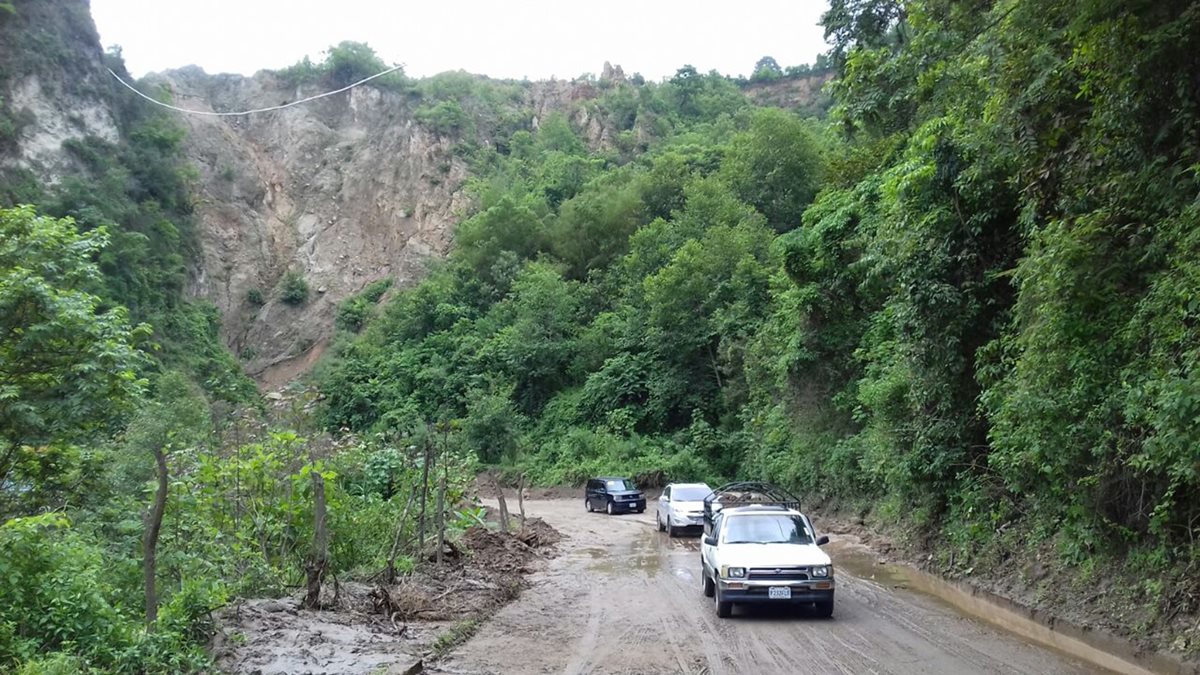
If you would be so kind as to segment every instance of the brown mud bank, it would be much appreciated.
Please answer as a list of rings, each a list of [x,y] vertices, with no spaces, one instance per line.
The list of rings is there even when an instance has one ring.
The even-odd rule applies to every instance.
[[[1166,649],[1173,642],[1200,640],[1200,619],[1177,617],[1173,633],[1160,625],[1155,633],[1139,631],[1136,620],[1116,612],[1106,612],[1095,601],[1106,596],[1118,580],[1108,579],[1082,592],[1071,585],[1074,581],[1065,569],[1053,575],[1043,571],[1042,584],[1057,584],[1052,595],[1046,597],[1026,579],[1028,561],[1011,560],[1006,568],[996,570],[976,569],[974,576],[957,578],[932,567],[933,555],[927,550],[898,545],[872,525],[838,510],[816,509],[814,513],[838,542],[845,565],[857,574],[868,574],[903,588],[931,595],[965,615],[988,622],[1025,639],[1097,665],[1115,673],[1159,673],[1167,675],[1200,675],[1200,662],[1194,657]],[[1148,599],[1139,613],[1144,617],[1154,602]]]
[[[468,530],[458,543],[445,548],[442,565],[424,561],[413,573],[397,578],[394,583],[352,581],[326,584],[322,610],[301,608],[299,597],[245,600],[227,607],[217,615],[218,630],[209,648],[222,672],[251,675],[360,675],[404,672],[437,656],[464,631],[519,597],[529,583],[526,577],[543,561],[555,556],[554,546],[563,536],[541,519],[530,518],[522,531],[502,532],[476,527]]]
[[[1173,675],[1195,675],[1200,669],[1172,655],[1149,651],[1126,639],[1101,631],[1079,627],[1048,612],[1027,606],[1004,596],[964,583],[951,580],[921,570],[911,565],[885,561],[857,536],[844,532],[836,537],[830,551],[840,569],[894,589],[916,592],[935,598],[962,615],[977,619],[1029,641],[1110,672],[1134,675],[1164,674]]]

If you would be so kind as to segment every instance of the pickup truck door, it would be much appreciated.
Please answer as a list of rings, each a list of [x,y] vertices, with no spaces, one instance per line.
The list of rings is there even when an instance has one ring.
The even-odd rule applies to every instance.
[[[712,521],[711,527],[706,525],[705,530],[701,538],[701,553],[702,563],[710,569],[716,570],[715,553],[717,547],[708,543],[710,536],[713,541],[718,540],[720,533],[720,529],[723,522],[722,514],[717,514]]]

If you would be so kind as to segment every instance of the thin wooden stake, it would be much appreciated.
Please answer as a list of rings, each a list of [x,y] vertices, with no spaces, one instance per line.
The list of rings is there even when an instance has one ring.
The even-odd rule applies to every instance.
[[[321,585],[328,566],[329,536],[327,524],[326,499],[323,475],[314,468],[311,473],[313,483],[314,499],[314,545],[307,568],[307,591],[304,606],[311,609],[319,608]]]
[[[526,478],[523,473],[520,478],[518,489],[518,498],[520,518],[520,524],[521,532],[524,532],[526,523],[526,514],[524,504],[523,494],[525,490]]]
[[[424,442],[423,459],[423,464],[421,488],[420,511],[418,533],[419,550],[423,556],[424,552],[426,524],[428,484],[429,468],[431,455],[430,448],[430,443],[427,437]]]
[[[395,582],[395,562],[398,555],[401,539],[407,519],[407,515],[416,497],[417,491],[415,486],[411,491],[401,516],[396,527],[396,531],[391,549],[389,555],[385,572],[385,576],[388,584]]]
[[[438,493],[437,508],[437,521],[438,531],[437,544],[436,563],[440,566],[442,562],[445,539],[445,512],[444,508],[446,488],[446,468],[444,464]]]
[[[509,531],[509,514],[504,494],[494,473],[490,474],[492,483],[497,495],[500,512],[500,521],[501,529],[504,533]]]

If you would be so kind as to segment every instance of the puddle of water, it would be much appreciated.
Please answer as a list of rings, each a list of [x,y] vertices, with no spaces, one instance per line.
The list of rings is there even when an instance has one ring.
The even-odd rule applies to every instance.
[[[828,549],[837,569],[845,570],[855,577],[872,581],[889,588],[910,590],[934,598],[960,614],[984,621],[1005,631],[1115,673],[1134,675],[1151,675],[1155,672],[1184,672],[1165,658],[1157,655],[1145,659],[1139,658],[1135,646],[1117,637],[1086,631],[1020,606],[1004,598],[956,584],[905,565],[883,564],[869,551],[832,542]]]
[[[632,540],[610,549],[589,548],[584,550],[597,561],[587,567],[591,571],[608,574],[625,573],[632,571],[639,571],[649,576],[657,573],[661,567],[663,558],[659,550],[659,543],[653,530],[637,534]]]

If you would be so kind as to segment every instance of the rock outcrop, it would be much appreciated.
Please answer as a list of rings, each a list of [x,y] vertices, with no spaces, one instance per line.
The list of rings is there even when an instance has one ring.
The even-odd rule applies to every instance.
[[[475,138],[450,138],[419,121],[420,96],[413,91],[371,84],[299,106],[246,116],[173,115],[187,131],[183,149],[196,170],[194,214],[200,254],[189,262],[188,294],[213,302],[220,311],[224,342],[241,357],[248,372],[266,385],[279,385],[312,366],[333,333],[338,304],[373,281],[390,277],[399,289],[420,279],[430,261],[446,255],[456,223],[470,211],[464,145],[485,146],[495,140],[473,123]],[[15,176],[49,186],[82,169],[65,142],[95,137],[114,143],[121,142],[123,112],[146,104],[110,77],[86,0],[14,0],[15,12],[0,11],[0,179]],[[612,150],[618,132],[595,100],[613,87],[632,87],[621,68],[605,63],[600,79],[507,83],[503,115],[534,130],[549,114],[562,113],[592,148]],[[138,85],[153,91],[165,86],[176,105],[198,111],[234,111],[277,106],[329,88],[316,83],[299,87],[280,75],[264,71],[251,77],[208,74],[190,67],[151,76]],[[812,104],[827,75],[747,86],[746,94],[756,101],[793,107]],[[290,273],[301,276],[311,290],[305,303],[288,304],[280,294],[281,281]],[[461,109],[472,116],[473,102],[464,99]],[[635,128],[640,144],[645,129]]]
[[[339,95],[283,110],[238,117],[179,116],[188,129],[184,148],[199,171],[197,204],[202,254],[195,267],[189,293],[213,301],[220,309],[228,345],[243,357],[251,374],[267,382],[285,379],[297,369],[290,361],[310,362],[330,336],[338,303],[377,279],[392,278],[402,287],[420,278],[429,259],[443,256],[450,243],[453,224],[466,211],[467,201],[462,189],[468,171],[464,161],[453,153],[454,143],[417,124],[405,95],[361,86]],[[278,104],[314,93],[291,88],[267,72],[252,77],[208,76],[194,68],[154,77],[172,90],[179,105],[199,110],[241,110]],[[288,271],[302,275],[311,290],[307,301],[296,306],[283,301],[277,288]]]

